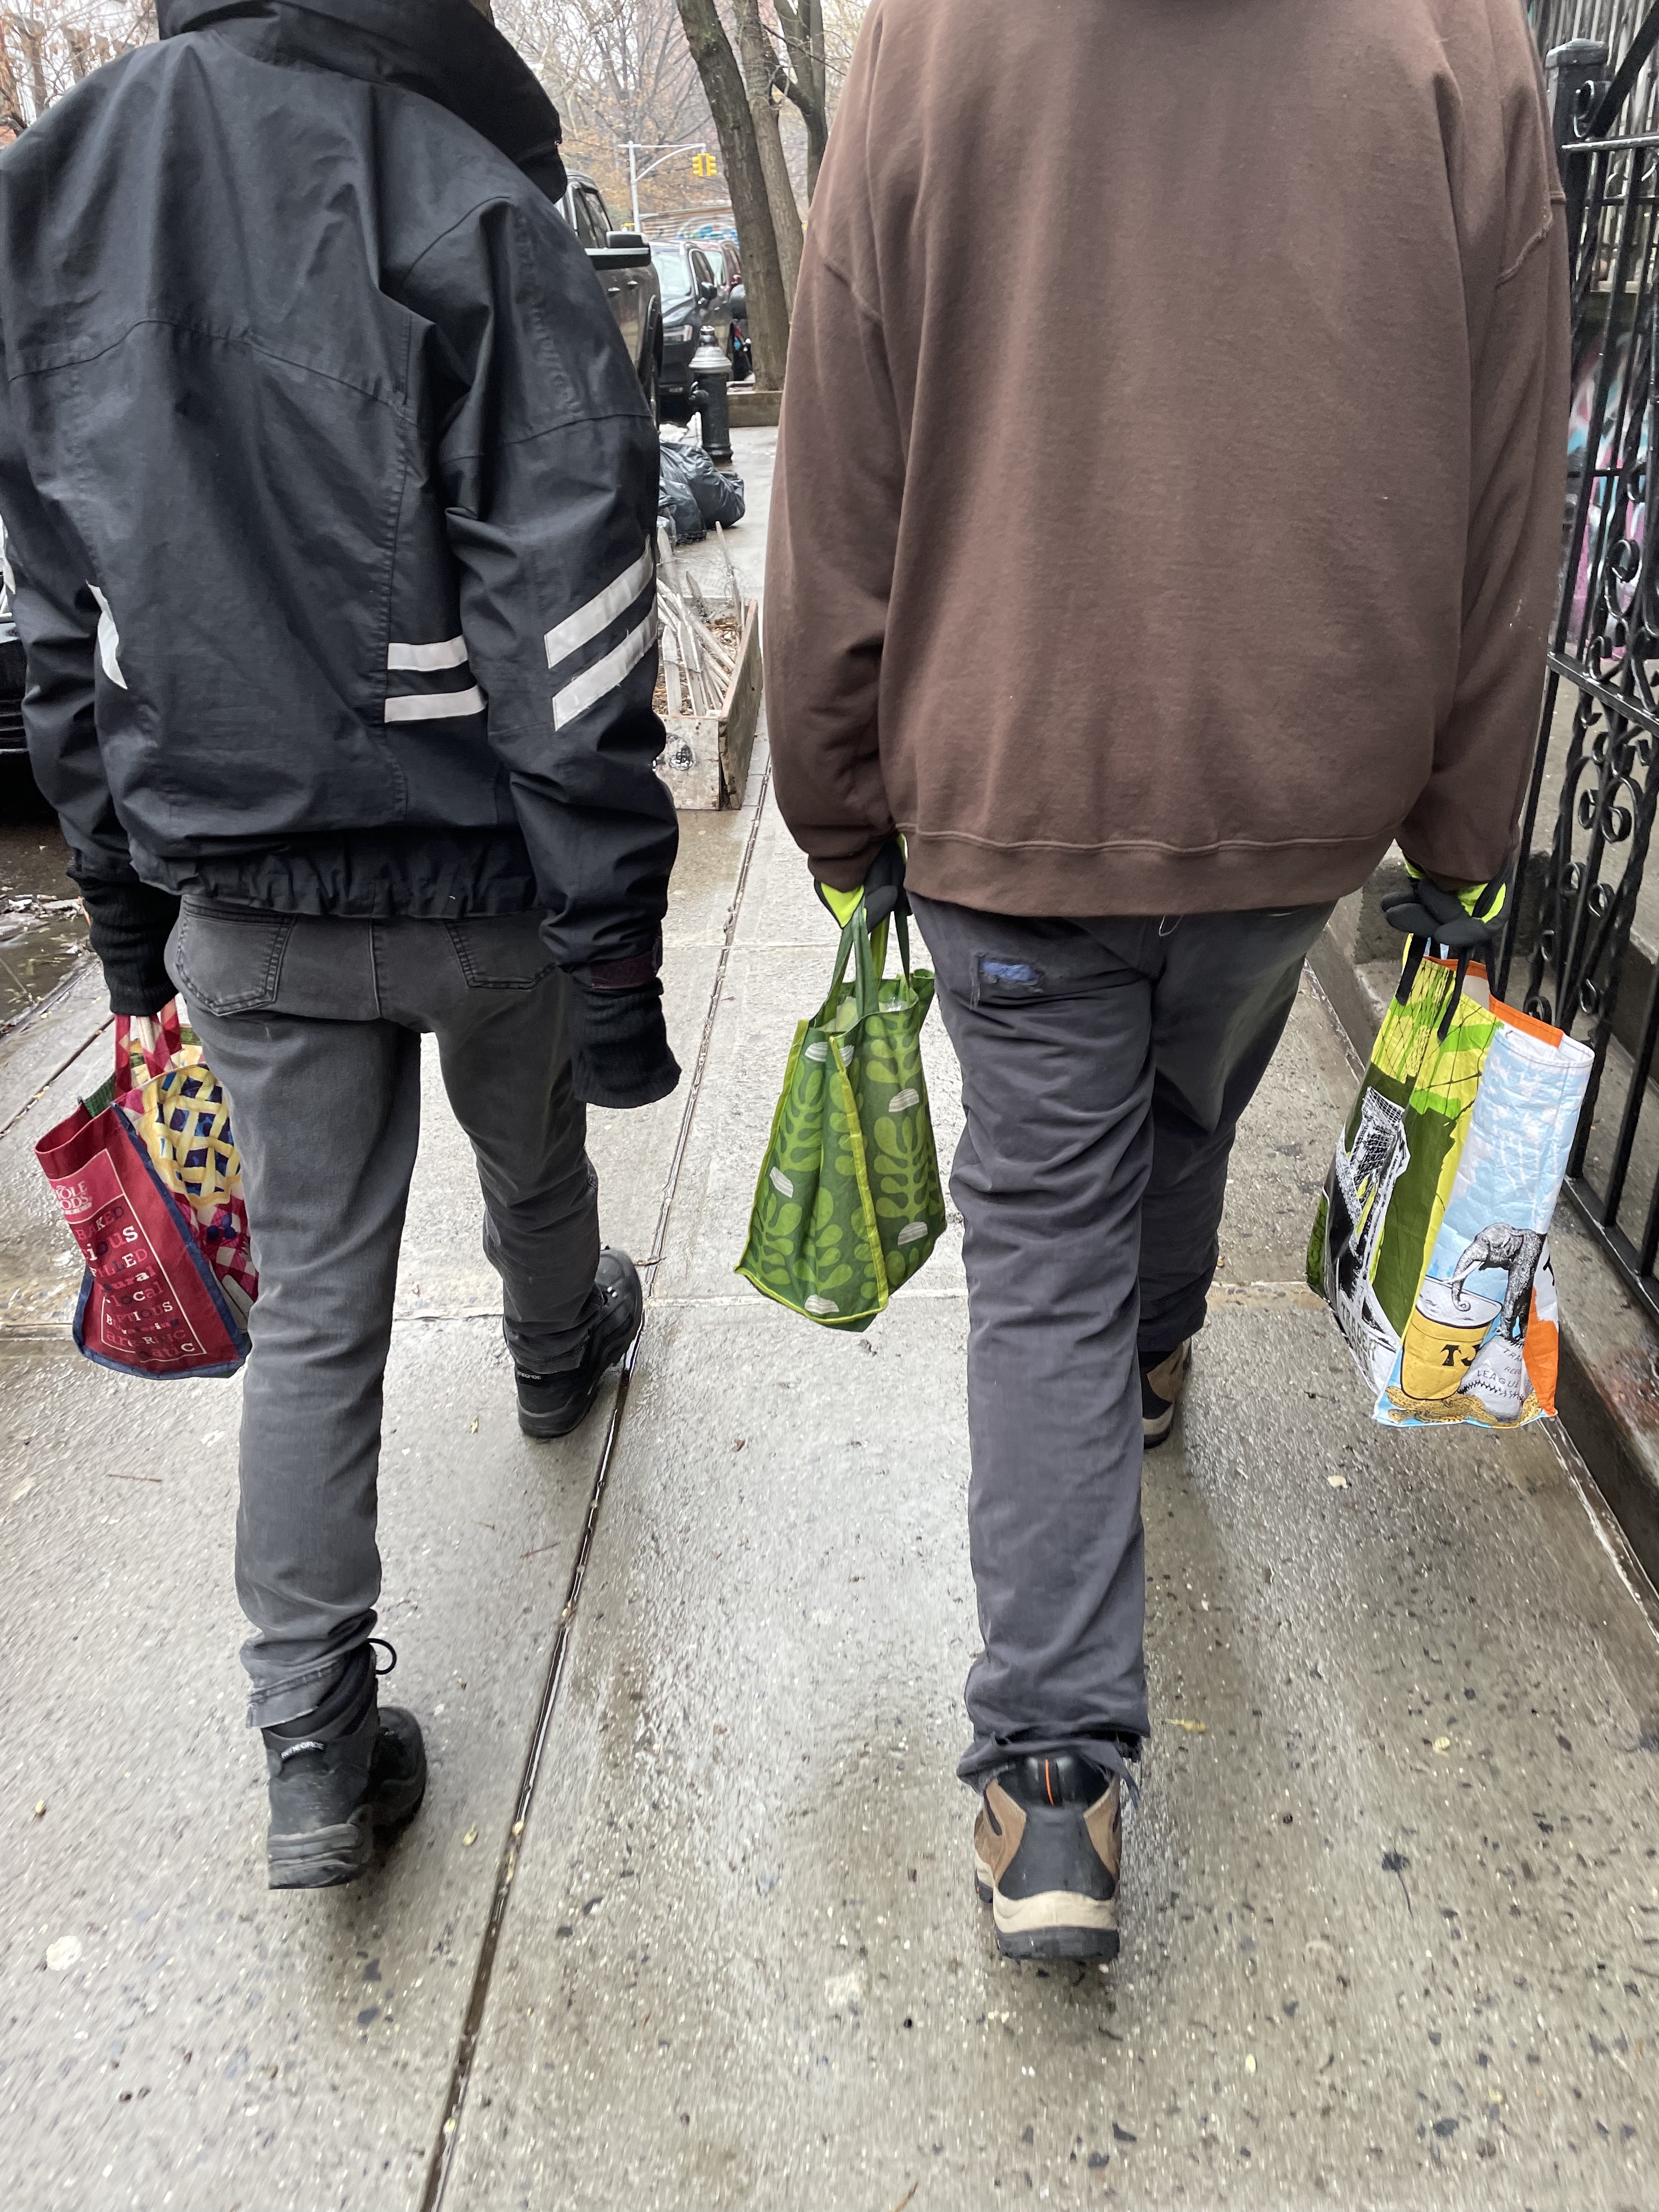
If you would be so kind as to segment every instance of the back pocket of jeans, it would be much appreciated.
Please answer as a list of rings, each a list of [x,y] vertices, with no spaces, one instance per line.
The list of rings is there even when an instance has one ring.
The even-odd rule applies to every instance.
[[[279,991],[283,957],[296,921],[295,916],[202,905],[185,899],[167,949],[167,967],[190,1006],[217,1017],[263,1010],[273,1005]]]
[[[443,924],[465,981],[471,989],[526,990],[532,988],[553,970],[555,963],[540,934],[540,915],[479,916]]]
[[[1041,999],[1049,994],[1044,971],[1035,963],[1018,958],[981,952],[975,956],[973,971],[973,1003],[976,1005],[1003,1005]]]

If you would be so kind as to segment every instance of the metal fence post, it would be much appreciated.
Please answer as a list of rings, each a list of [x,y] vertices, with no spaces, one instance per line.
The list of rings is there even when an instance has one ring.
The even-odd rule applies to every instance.
[[[1578,139],[1607,87],[1609,55],[1606,44],[1595,40],[1575,40],[1553,48],[1545,59],[1546,79],[1557,153]],[[1587,185],[1587,166],[1580,161],[1560,164],[1565,199],[1570,264],[1576,274],[1578,264]]]

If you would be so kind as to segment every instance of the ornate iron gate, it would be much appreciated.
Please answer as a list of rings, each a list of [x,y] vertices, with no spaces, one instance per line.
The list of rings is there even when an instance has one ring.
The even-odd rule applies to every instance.
[[[1659,1096],[1651,1085],[1659,1030],[1659,878],[1644,891],[1645,868],[1659,800],[1659,483],[1650,468],[1659,404],[1654,365],[1659,328],[1659,131],[1655,128],[1659,0],[1642,12],[1613,0],[1611,28],[1622,50],[1614,66],[1605,41],[1577,40],[1552,50],[1548,65],[1572,257],[1574,475],[1569,497],[1560,590],[1521,842],[1524,860],[1494,981],[1500,993],[1592,1043],[1596,1066],[1568,1171],[1567,1193],[1630,1286],[1659,1320]],[[1534,15],[1545,36],[1572,11],[1607,15],[1609,0],[1544,0]]]

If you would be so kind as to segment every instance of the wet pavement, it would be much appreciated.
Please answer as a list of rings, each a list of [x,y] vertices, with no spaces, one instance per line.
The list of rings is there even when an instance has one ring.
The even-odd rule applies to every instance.
[[[593,1117],[606,1235],[660,1261],[628,1388],[562,1445],[520,1438],[466,1152],[433,1089],[400,1285],[382,1482],[383,1625],[401,1655],[395,1687],[427,1723],[433,1783],[422,1814],[362,1885],[309,1898],[262,1887],[262,1770],[242,1719],[231,1560],[237,1385],[125,1382],[78,1362],[64,1338],[74,1269],[33,1182],[27,1139],[102,1071],[98,994],[74,981],[0,1066],[1,1786],[8,1905],[0,1941],[0,2202],[26,2207],[317,2208],[786,2208],[872,2212],[1057,2202],[1161,2207],[1648,2208],[1659,2202],[1659,1645],[1550,1436],[1377,1431],[1334,1329],[1299,1284],[1307,1221],[1355,1075],[1310,987],[1241,1137],[1216,1293],[1175,1442],[1147,1465],[1153,1737],[1126,1848],[1123,1957],[1105,1972],[1001,1963],[971,1884],[959,1686],[977,1640],[963,1523],[965,1298],[956,1233],[865,1339],[814,1331],[731,1275],[792,1026],[823,988],[833,938],[766,794],[763,746],[741,813],[690,818],[667,939],[668,1006],[686,1085],[648,1114]],[[735,550],[757,565],[770,434],[738,436],[755,503]],[[949,1048],[936,1021],[925,1040],[942,1139],[958,1124]]]
[[[64,872],[67,854],[53,815],[37,793],[24,762],[11,755],[0,756],[0,1038],[3,1038],[26,1012],[64,981],[86,945],[86,926],[76,888]]]

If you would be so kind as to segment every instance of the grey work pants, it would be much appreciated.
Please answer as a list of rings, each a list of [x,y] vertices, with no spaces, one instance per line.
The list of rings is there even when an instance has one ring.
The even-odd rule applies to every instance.
[[[1238,1118],[1258,1085],[1291,1012],[1304,957],[1329,914],[1329,907],[1166,917],[1043,921],[992,915],[916,897],[912,902],[938,973],[939,1004],[962,1068],[966,1121],[950,1186],[963,1218],[969,1298],[969,1542],[983,1646],[966,1685],[974,1741],[958,1771],[979,1781],[1017,1755],[1073,1750],[1115,1768],[1117,1736],[1147,1735],[1139,1374],[1200,1328],[1216,1259],[1229,1156]]]
[[[599,1247],[597,1183],[585,1151],[586,1111],[571,1088],[563,981],[540,940],[538,915],[376,921],[258,913],[185,902],[167,960],[231,1109],[259,1279],[243,1401],[235,1577],[240,1602],[257,1634],[244,1648],[252,1722],[269,1727],[313,1709],[349,1654],[371,1633],[381,1578],[375,1532],[382,1395],[400,1241],[419,1133],[421,1032],[434,1032],[446,1091],[474,1148],[483,1198],[485,1254],[502,1279],[506,1340],[517,1364],[540,1373],[574,1365],[592,1312]]]

